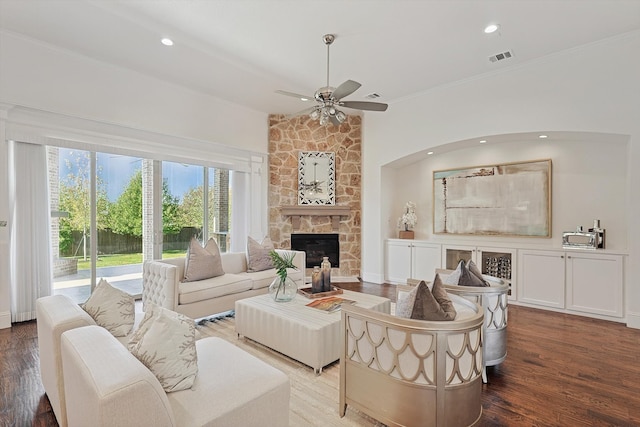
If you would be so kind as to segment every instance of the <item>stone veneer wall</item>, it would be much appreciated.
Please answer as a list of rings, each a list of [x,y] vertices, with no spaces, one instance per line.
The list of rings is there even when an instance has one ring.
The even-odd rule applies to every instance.
[[[304,151],[334,152],[336,164],[336,206],[350,206],[351,211],[349,217],[342,217],[339,226],[340,258],[340,269],[333,269],[333,275],[343,277],[360,277],[361,257],[361,130],[362,118],[358,116],[348,116],[347,120],[338,127],[332,125],[320,126],[319,122],[306,116],[288,118],[283,115],[269,115],[269,234],[276,248],[291,248],[292,218],[280,214],[281,206],[297,206],[298,174],[298,152]],[[302,216],[300,223],[300,228],[294,231],[301,233],[335,233],[331,224],[331,218],[327,216]]]

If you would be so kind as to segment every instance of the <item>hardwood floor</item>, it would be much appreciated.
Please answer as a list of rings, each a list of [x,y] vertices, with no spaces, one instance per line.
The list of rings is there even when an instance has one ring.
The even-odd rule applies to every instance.
[[[640,330],[630,329],[622,324],[522,307],[511,304],[509,308],[508,339],[508,356],[503,364],[488,369],[489,384],[484,385],[482,398],[483,414],[479,426],[640,426]],[[36,322],[17,323],[11,328],[0,330],[0,426],[58,426],[40,381],[36,329]],[[395,299],[395,289],[392,285],[360,284],[341,284],[343,288],[384,296]]]

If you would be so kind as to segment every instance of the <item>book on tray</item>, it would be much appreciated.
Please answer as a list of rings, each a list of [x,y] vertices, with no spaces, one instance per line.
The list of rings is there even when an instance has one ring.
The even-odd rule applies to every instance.
[[[329,297],[315,300],[305,305],[317,309],[330,313],[340,310],[343,304],[355,304],[355,301],[342,298],[338,297]]]

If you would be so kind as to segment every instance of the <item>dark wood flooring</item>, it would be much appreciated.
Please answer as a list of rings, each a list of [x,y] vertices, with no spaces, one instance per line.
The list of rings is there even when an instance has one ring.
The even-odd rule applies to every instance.
[[[512,305],[509,309],[508,338],[508,356],[503,364],[488,369],[489,383],[483,386],[482,404],[484,412],[479,426],[640,426],[640,330],[631,329],[622,324]],[[0,331],[0,427],[12,426],[58,426],[41,384],[39,375],[36,322],[21,323]],[[395,298],[395,289],[392,285],[357,284],[340,284],[343,288]]]

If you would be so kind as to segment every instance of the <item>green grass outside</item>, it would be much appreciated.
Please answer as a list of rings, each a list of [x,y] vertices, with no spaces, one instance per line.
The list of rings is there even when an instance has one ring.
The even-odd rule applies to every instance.
[[[136,253],[134,254],[118,254],[102,255],[98,256],[97,267],[108,267],[143,263],[142,262],[142,253]],[[180,257],[185,256],[186,251],[172,250],[170,251],[164,251],[162,257],[163,259]],[[86,270],[91,268],[91,262],[89,258],[85,261],[80,257],[78,257],[78,270]]]

